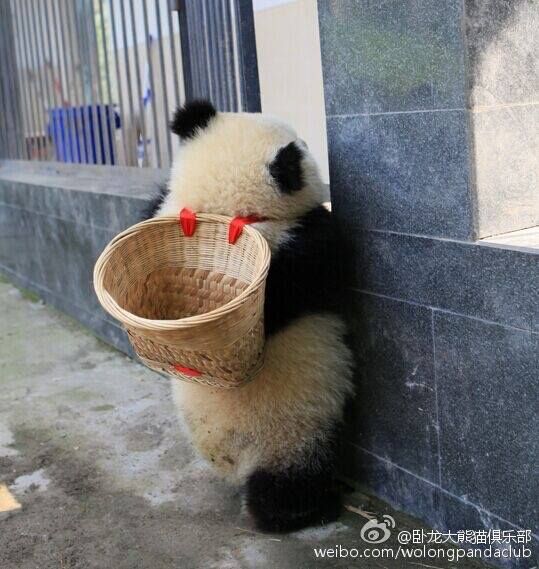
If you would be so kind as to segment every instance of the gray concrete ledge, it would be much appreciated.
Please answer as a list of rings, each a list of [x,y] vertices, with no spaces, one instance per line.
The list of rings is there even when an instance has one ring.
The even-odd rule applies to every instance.
[[[47,302],[77,319],[92,330],[100,338],[127,353],[132,353],[123,330],[101,308],[95,296],[92,283],[92,270],[96,259],[107,243],[119,232],[138,221],[151,196],[166,179],[166,171],[116,167],[101,167],[43,162],[1,161],[0,169],[0,271],[20,286],[39,295]]]

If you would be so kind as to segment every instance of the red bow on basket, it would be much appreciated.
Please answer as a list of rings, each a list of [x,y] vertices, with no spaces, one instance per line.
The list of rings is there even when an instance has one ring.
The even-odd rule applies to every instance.
[[[173,368],[177,371],[191,377],[198,377],[202,375],[202,372],[199,371],[195,369],[183,366],[179,364],[175,364],[174,363]]]
[[[229,226],[228,238],[229,244],[235,244],[240,236],[245,225],[263,221],[265,219],[255,215],[251,215],[243,217],[239,216],[232,219]],[[184,235],[188,237],[192,236],[194,234],[196,227],[196,215],[190,208],[183,208],[180,212],[179,219]]]

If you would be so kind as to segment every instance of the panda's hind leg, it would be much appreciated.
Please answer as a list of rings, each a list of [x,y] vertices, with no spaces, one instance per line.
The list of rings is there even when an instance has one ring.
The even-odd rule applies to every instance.
[[[286,532],[298,530],[310,526],[328,523],[337,519],[341,511],[341,494],[336,488],[333,472],[333,464],[322,464],[310,461],[306,463],[298,464],[281,469],[259,469],[253,472],[248,479],[246,489],[247,508],[256,526],[260,531],[273,532]]]

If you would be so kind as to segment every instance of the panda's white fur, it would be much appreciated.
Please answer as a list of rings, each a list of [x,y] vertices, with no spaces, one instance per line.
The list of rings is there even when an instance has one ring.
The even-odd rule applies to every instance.
[[[255,472],[278,473],[300,468],[309,460],[308,468],[317,472],[317,462],[324,463],[326,450],[332,445],[333,427],[342,421],[344,401],[352,392],[352,358],[344,339],[346,331],[342,318],[334,312],[304,313],[267,339],[264,368],[255,380],[237,389],[225,390],[173,380],[174,399],[190,429],[194,444],[202,455],[224,476],[233,482],[247,483]],[[254,225],[268,240],[276,257],[304,214],[323,203],[324,188],[315,162],[305,145],[291,128],[282,122],[259,114],[218,113],[181,144],[173,164],[168,189],[156,215],[176,215],[184,206],[196,211],[238,216],[257,215],[267,220]],[[283,193],[267,168],[281,148],[294,141],[302,150],[303,187],[300,192]],[[264,529],[288,529],[308,524],[319,519],[310,505],[301,513],[302,504],[289,508],[286,503],[257,524]],[[270,500],[281,500],[272,486],[267,497],[255,495],[250,501],[262,500],[254,509],[256,517],[264,516],[264,509],[271,509]],[[266,492],[266,480],[262,477],[251,491],[259,494]]]
[[[343,343],[344,326],[339,317],[332,315],[309,315],[301,318],[268,340],[264,367],[257,379],[236,390],[222,390],[177,381],[173,382],[174,398],[190,428],[195,445],[204,457],[230,481],[242,483],[255,468],[285,465],[311,443],[320,426],[341,418],[345,397],[352,393],[350,352]]]

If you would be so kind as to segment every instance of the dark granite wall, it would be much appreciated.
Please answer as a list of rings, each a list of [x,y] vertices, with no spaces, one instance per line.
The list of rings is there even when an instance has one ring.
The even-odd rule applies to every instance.
[[[463,2],[428,0],[318,0],[327,120],[332,206],[342,231],[344,264],[349,268],[348,310],[358,358],[357,397],[350,432],[349,475],[371,487],[381,497],[443,530],[528,528],[537,534],[539,493],[537,484],[539,375],[539,250],[495,247],[473,241],[477,228],[476,160],[467,76],[466,8]],[[507,566],[532,567],[537,562],[512,560]]]
[[[85,324],[104,340],[127,353],[132,353],[125,334],[119,326],[100,306],[93,290],[92,273],[95,261],[107,243],[119,232],[139,220],[152,192],[166,175],[156,170],[46,163],[10,161],[0,163],[0,272],[19,285],[36,293],[49,303]]]

